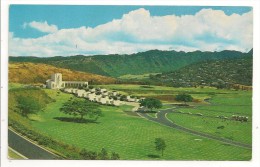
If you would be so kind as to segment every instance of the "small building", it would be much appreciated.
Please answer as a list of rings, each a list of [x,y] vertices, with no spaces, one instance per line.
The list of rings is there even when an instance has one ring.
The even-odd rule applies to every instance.
[[[111,101],[108,97],[108,96],[104,97],[101,97],[99,102],[102,104],[110,104],[110,100]]]
[[[72,89],[72,93],[77,94],[78,89]]]
[[[94,93],[90,93],[92,94],[88,94],[88,97],[90,101],[96,101],[96,94]]]
[[[116,105],[114,106],[119,106],[121,104],[120,100],[111,100],[111,104]]]
[[[67,88],[63,90],[65,91],[63,92],[72,93],[72,89],[71,88]]]
[[[86,91],[81,89],[79,90],[77,90],[77,96],[80,97],[84,97],[84,95],[82,94],[86,93]]]
[[[107,96],[109,94],[106,90],[105,92],[102,92],[102,96],[103,95]]]
[[[101,91],[102,93],[108,91],[105,89],[100,89],[100,93]]]

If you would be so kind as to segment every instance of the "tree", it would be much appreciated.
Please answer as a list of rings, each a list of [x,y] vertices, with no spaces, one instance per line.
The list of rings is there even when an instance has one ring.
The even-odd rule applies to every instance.
[[[83,117],[88,115],[90,119],[91,118],[95,117],[95,120],[97,120],[99,116],[103,115],[102,114],[101,111],[98,106],[98,105],[89,101],[81,99],[73,98],[63,104],[62,108],[60,108],[60,111],[66,114],[72,115],[75,117],[79,115],[81,120],[83,120]]]
[[[122,95],[121,97],[120,95],[120,101],[126,101],[127,100],[127,96],[126,95]]]
[[[190,102],[194,99],[193,98],[191,95],[187,94],[178,94],[177,96],[176,94],[175,100],[178,101],[183,101],[186,105],[186,102]]]
[[[89,89],[93,89],[95,87],[91,85],[90,84]]]
[[[97,158],[97,153],[93,151],[87,151],[86,149],[82,149],[80,153],[80,155],[81,159],[88,160],[96,160]]]
[[[151,109],[152,112],[153,108],[156,108],[157,109],[162,107],[162,104],[160,100],[152,98],[147,98],[140,101],[140,106],[143,106],[148,108]]]
[[[120,158],[119,154],[114,152],[112,152],[111,156],[111,160],[119,160]]]
[[[162,153],[162,157],[163,155],[163,151],[165,150],[166,146],[165,141],[161,138],[156,138],[155,141],[155,148],[157,151],[161,151]]]
[[[110,159],[108,157],[108,153],[106,149],[104,148],[102,148],[100,153],[98,155],[100,160],[105,160]]]
[[[17,101],[18,103],[17,108],[19,109],[21,114],[22,114],[22,116],[28,117],[28,114],[32,114],[35,113],[41,109],[41,107],[37,101],[31,97],[27,96],[18,96]]]

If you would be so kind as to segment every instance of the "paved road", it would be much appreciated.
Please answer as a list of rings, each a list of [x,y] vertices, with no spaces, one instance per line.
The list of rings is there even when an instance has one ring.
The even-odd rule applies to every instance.
[[[8,130],[8,145],[13,149],[23,155],[29,159],[57,159],[59,158],[55,155],[34,144],[17,134],[12,131],[13,130]]]
[[[250,149],[252,149],[252,147],[251,145],[238,142],[223,138],[215,136],[205,133],[200,132],[190,129],[184,127],[176,124],[169,120],[168,120],[166,116],[168,112],[169,113],[174,112],[173,109],[164,109],[166,110],[162,110],[157,113],[157,118],[152,117],[147,114],[143,113],[137,113],[141,116],[149,120],[159,123],[163,125],[165,125],[178,130],[185,132],[202,137],[211,139],[215,140],[228,144],[245,148]]]

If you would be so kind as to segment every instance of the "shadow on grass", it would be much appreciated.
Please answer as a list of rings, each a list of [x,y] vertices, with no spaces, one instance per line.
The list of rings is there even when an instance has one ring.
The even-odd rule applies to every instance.
[[[97,120],[87,119],[82,118],[84,119],[77,118],[65,117],[54,117],[53,119],[59,120],[60,121],[67,122],[82,123],[94,123],[98,124],[100,122],[95,121]]]
[[[158,155],[150,154],[146,155],[150,158],[160,158],[160,156]]]

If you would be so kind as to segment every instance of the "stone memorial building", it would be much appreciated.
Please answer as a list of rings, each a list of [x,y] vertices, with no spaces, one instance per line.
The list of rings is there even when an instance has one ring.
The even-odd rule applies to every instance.
[[[46,87],[50,89],[60,89],[68,87],[74,87],[87,86],[88,88],[88,82],[84,81],[63,81],[62,78],[62,74],[60,73],[56,73],[51,75],[51,79],[48,79],[46,82]]]

